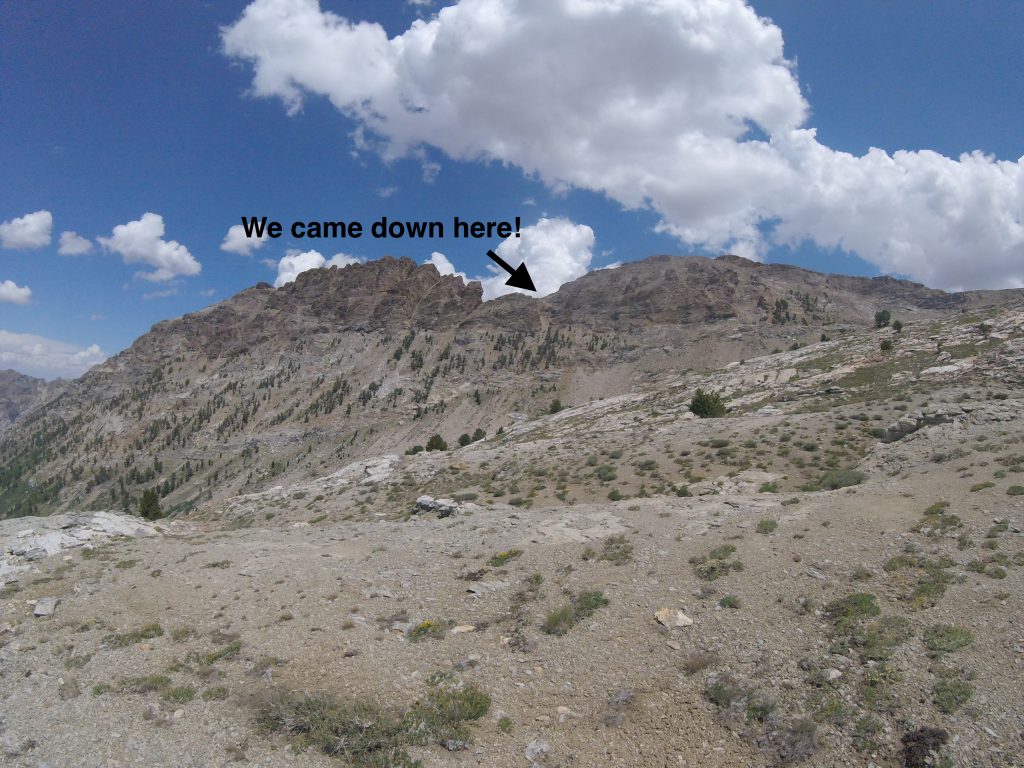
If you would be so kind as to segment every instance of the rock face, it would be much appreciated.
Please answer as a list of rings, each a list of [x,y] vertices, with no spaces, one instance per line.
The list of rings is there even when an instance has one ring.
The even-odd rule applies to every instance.
[[[902,417],[897,421],[888,426],[882,439],[883,443],[891,443],[900,440],[924,427],[951,423],[958,417],[964,415],[960,409],[947,408],[940,410],[911,414]]]
[[[74,508],[137,510],[143,491],[156,487],[165,510],[192,510],[202,503],[264,490],[373,456],[400,454],[439,433],[453,446],[460,435],[480,430],[489,436],[546,412],[553,399],[570,406],[628,393],[651,377],[687,369],[704,370],[817,341],[824,331],[839,335],[872,326],[875,311],[886,308],[905,316],[931,317],[1008,298],[1005,292],[950,295],[905,281],[844,277],[740,259],[660,256],[588,274],[540,300],[515,294],[483,303],[481,287],[404,258],[306,272],[278,290],[263,282],[205,310],[159,324],[125,350],[26,411],[11,398],[8,409],[18,420],[0,439],[0,517],[42,514]],[[771,374],[772,385],[781,385],[799,373],[792,368]],[[29,393],[39,383],[19,382]],[[89,461],[76,460],[85,445]]]
[[[18,420],[21,415],[51,396],[62,388],[66,382],[59,380],[51,384],[42,379],[27,376],[12,370],[0,371],[0,434],[6,431]]]
[[[103,511],[74,515],[56,515],[44,518],[32,518],[0,522],[0,586],[10,581],[16,581],[21,573],[29,570],[30,564],[67,550],[91,546],[119,537],[129,537],[138,538],[156,536],[167,527],[162,524],[148,523],[136,517]],[[31,527],[25,528],[25,523],[30,523]]]

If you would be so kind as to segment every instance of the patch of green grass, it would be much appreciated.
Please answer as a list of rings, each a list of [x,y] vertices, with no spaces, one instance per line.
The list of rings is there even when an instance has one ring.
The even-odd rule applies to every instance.
[[[857,627],[860,621],[866,618],[877,616],[881,613],[876,596],[869,593],[854,593],[844,598],[831,602],[824,607],[824,614],[832,621],[837,634],[851,634]]]
[[[864,661],[883,661],[890,658],[895,648],[909,639],[912,635],[910,623],[906,618],[898,616],[882,617],[860,631],[855,632],[852,639]]]
[[[115,568],[126,570],[135,567],[139,561],[136,559],[129,560],[120,560],[115,563]]]
[[[239,639],[225,646],[202,657],[202,662],[207,665],[212,665],[218,661],[222,660],[235,658],[239,655],[242,643]]]
[[[880,747],[877,736],[884,730],[884,723],[873,715],[864,715],[855,723],[852,739],[854,748],[863,753],[877,752]]]
[[[1012,496],[1019,496],[1024,495],[1024,486],[1018,485],[1011,485],[1007,490],[1007,495]]]
[[[179,704],[184,704],[190,702],[195,696],[196,691],[192,686],[177,686],[179,687],[169,688],[162,693],[162,698],[170,703]]]
[[[728,708],[735,701],[746,695],[745,689],[730,675],[724,674],[716,676],[705,688],[704,695],[710,702],[721,709]]]
[[[168,676],[161,674],[153,674],[151,675],[134,677],[122,679],[117,686],[121,692],[141,694],[156,691],[162,691],[168,688],[171,684],[171,680]]]
[[[216,686],[205,689],[202,693],[203,700],[210,701],[216,701],[228,699],[228,689],[223,686]]]
[[[142,641],[156,638],[163,635],[163,631],[160,625],[156,623],[151,623],[131,632],[109,635],[102,640],[107,646],[115,648],[126,647]]]
[[[330,693],[294,694],[275,692],[258,708],[257,721],[265,730],[285,733],[294,737],[297,748],[315,747],[329,755],[342,758],[356,768],[413,768],[421,764],[408,754],[407,748],[431,743],[470,742],[472,737],[464,724],[482,718],[490,710],[491,698],[475,685],[435,687],[428,695],[404,712],[391,712],[370,701],[344,701]]]
[[[902,680],[902,675],[899,670],[883,662],[874,667],[868,669],[858,684],[858,695],[864,708],[874,712],[885,713],[893,711],[896,705],[896,700],[893,691],[893,686]]]
[[[945,624],[930,625],[925,631],[923,638],[930,655],[934,657],[947,653],[951,653],[970,645],[974,639],[973,635],[968,629]]]
[[[91,689],[91,694],[95,697],[101,696],[111,690],[111,685],[106,683],[98,683],[93,685]]]
[[[523,550],[514,548],[500,552],[491,557],[487,564],[493,567],[502,567],[510,561],[519,557],[523,554]]]
[[[759,493],[777,493],[780,487],[778,483],[774,481],[765,481],[759,488]]]
[[[222,560],[208,563],[203,566],[203,568],[212,569],[225,569],[231,566],[231,560]]]
[[[984,482],[978,483],[970,487],[970,492],[978,492],[995,486],[994,482]]]
[[[973,696],[974,689],[972,685],[966,681],[947,678],[942,678],[933,685],[932,691],[934,704],[939,711],[947,715],[952,714],[961,708]]]
[[[736,609],[740,608],[740,601],[737,595],[727,595],[720,599],[718,604],[723,608]]]
[[[766,535],[772,533],[779,526],[776,520],[765,518],[759,521],[756,530],[757,533]]]
[[[571,597],[570,604],[548,613],[540,628],[547,634],[559,636],[567,634],[575,624],[584,619],[588,618],[601,608],[609,604],[609,600],[605,597],[601,591],[585,591]]]

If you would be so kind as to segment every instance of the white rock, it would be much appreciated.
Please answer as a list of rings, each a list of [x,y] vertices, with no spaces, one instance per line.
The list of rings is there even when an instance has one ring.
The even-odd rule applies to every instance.
[[[693,624],[693,620],[687,616],[681,611],[668,608],[659,609],[655,614],[655,618],[659,623],[668,628],[676,628],[690,626]]]
[[[457,634],[470,633],[475,631],[476,629],[475,625],[468,624],[466,625],[458,625],[454,627],[450,630],[450,634]]]

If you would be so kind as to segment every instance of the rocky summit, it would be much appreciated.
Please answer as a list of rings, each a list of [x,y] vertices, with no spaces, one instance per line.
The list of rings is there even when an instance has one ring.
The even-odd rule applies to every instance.
[[[307,272],[280,289],[262,283],[204,311],[160,323],[126,350],[74,381],[45,386],[13,375],[0,380],[7,422],[0,438],[0,697],[0,748],[12,766],[607,766],[1014,766],[1024,753],[1022,583],[1024,576],[1024,295],[1019,291],[946,293],[901,280],[837,276],[740,259],[660,256],[589,274],[538,300],[515,294],[484,303],[479,286],[402,258]]]

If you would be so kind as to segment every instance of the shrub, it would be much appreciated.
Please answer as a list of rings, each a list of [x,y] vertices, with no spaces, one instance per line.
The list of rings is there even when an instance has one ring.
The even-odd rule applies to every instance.
[[[523,554],[523,550],[515,548],[500,552],[491,557],[487,564],[493,567],[502,567],[510,561],[517,558]]]
[[[458,439],[459,446],[464,447],[468,445],[472,442],[471,436],[467,433],[463,433]]]
[[[891,351],[894,347],[894,342],[890,339],[883,339],[880,344],[880,350],[884,352]]]
[[[938,751],[948,740],[949,736],[945,730],[929,727],[924,727],[915,731],[907,733],[900,739],[903,746],[901,753],[903,763],[906,768],[925,768],[932,764],[932,754]]]
[[[435,434],[430,437],[426,445],[426,451],[445,451],[448,449],[448,445],[444,439],[438,434]]]
[[[424,446],[420,445],[414,445],[405,451],[405,455],[414,455],[420,452],[424,451]]]
[[[924,640],[930,655],[936,656],[957,651],[971,644],[975,638],[969,630],[951,625],[940,624],[931,626],[926,629],[924,635]]]
[[[563,410],[563,406],[559,399],[554,399],[551,403],[549,407],[549,413],[552,414],[558,413],[559,411]]]
[[[599,609],[609,604],[609,600],[605,597],[601,591],[586,591],[571,597],[570,604],[549,613],[540,628],[547,634],[558,635],[565,635],[579,621],[589,617]]]
[[[897,333],[901,333],[904,326],[902,322],[898,320],[894,320],[892,324],[893,330]]]
[[[1018,485],[1011,485],[1007,490],[1007,495],[1013,496],[1017,496],[1024,495],[1024,486]]]
[[[876,328],[882,328],[889,325],[891,317],[891,313],[887,310],[882,310],[875,313],[874,319]]]
[[[486,437],[486,432],[482,428],[478,427],[475,430],[472,436],[472,441],[475,442],[482,440]]]
[[[722,397],[719,393],[698,389],[692,397],[689,407],[690,411],[701,418],[716,418],[725,416],[727,411],[725,403]]]
[[[417,642],[424,639],[440,639],[444,637],[449,626],[449,623],[441,620],[425,620],[409,630],[408,637],[412,642]]]
[[[847,469],[836,469],[826,472],[818,483],[819,487],[825,490],[835,490],[855,485],[862,483],[867,476],[858,471]]]
[[[767,535],[774,531],[777,527],[778,523],[774,520],[765,518],[759,521],[756,529],[757,533]]]

